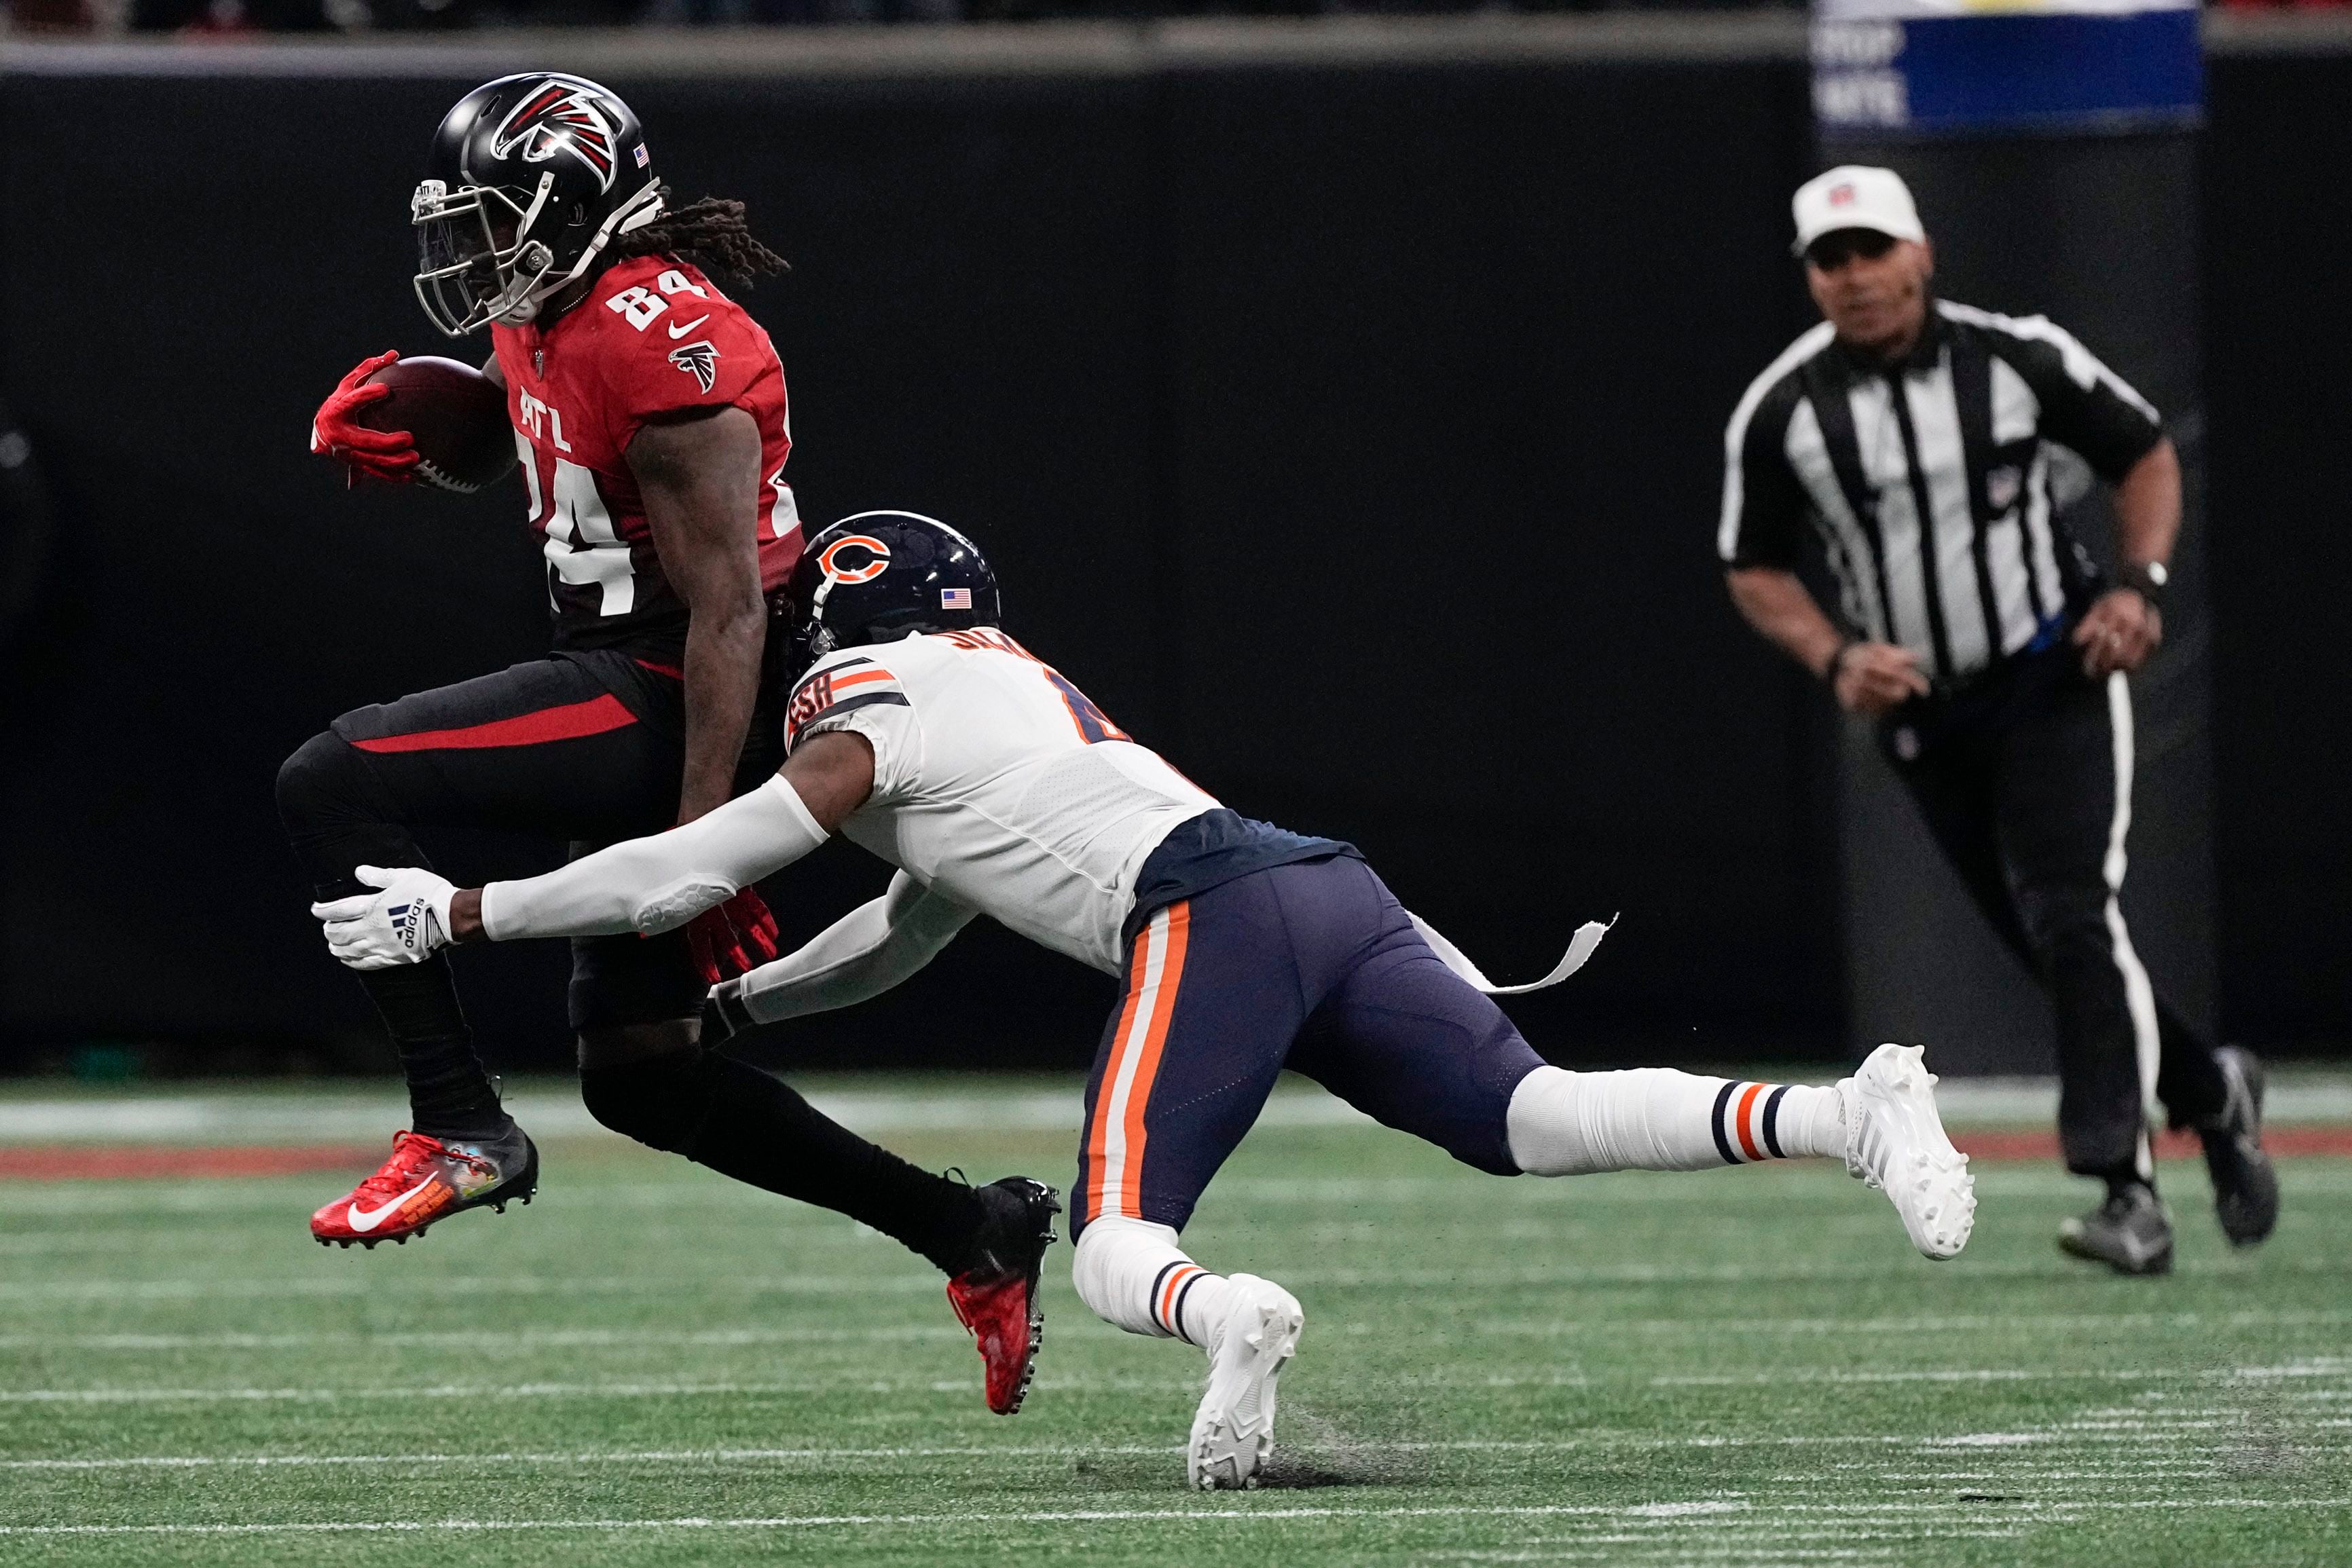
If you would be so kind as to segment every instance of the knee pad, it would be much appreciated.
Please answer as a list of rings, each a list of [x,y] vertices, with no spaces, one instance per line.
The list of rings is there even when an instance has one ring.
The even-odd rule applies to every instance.
[[[712,1094],[705,1049],[698,1047],[615,1066],[583,1068],[581,1078],[583,1103],[599,1123],[653,1148],[690,1156],[712,1106]]]
[[[313,736],[284,761],[276,779],[276,798],[282,820],[289,831],[299,833],[333,825],[366,812],[365,803],[373,782],[359,752],[331,730]]]

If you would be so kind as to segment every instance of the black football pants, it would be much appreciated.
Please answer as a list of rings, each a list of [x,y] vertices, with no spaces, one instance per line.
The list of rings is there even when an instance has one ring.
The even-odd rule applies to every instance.
[[[575,855],[614,841],[663,831],[675,822],[684,756],[684,697],[678,673],[614,650],[559,655],[345,714],[288,760],[278,783],[281,815],[321,899],[363,891],[352,873],[360,864],[430,866],[415,831],[454,826],[524,832],[572,840]],[[569,1018],[575,1030],[692,1018],[699,1012],[705,990],[682,929],[650,938],[628,935],[574,939]],[[738,776],[739,789],[756,782],[780,765],[780,737],[763,711],[755,716]]]
[[[2124,877],[2134,750],[2129,695],[2123,675],[2095,681],[2081,674],[2076,649],[2065,643],[2020,657],[1986,687],[1941,704],[1911,704],[1881,726],[1881,740],[1941,848],[1995,929],[2040,979],[2054,1004],[2061,1085],[2059,1121],[2063,1150],[2071,1171],[2116,1180],[2147,1175],[2147,1099],[2152,1092],[2176,1126],[2204,1124],[2222,1113],[2227,1091],[2211,1047],[2157,995],[2132,946],[2117,901]]]
[[[280,814],[322,898],[360,893],[356,866],[429,865],[413,831],[453,825],[568,837],[575,852],[665,830],[675,821],[684,751],[684,695],[678,671],[613,651],[556,656],[345,715],[289,758],[278,779]],[[833,1123],[786,1085],[746,1064],[698,1048],[615,1064],[583,1061],[583,1098],[604,1124],[768,1190],[835,1209],[896,1238],[952,1274],[969,1265],[985,1213],[969,1187],[919,1170]],[[416,1128],[443,1136],[494,1136],[507,1123],[467,1030],[446,953],[423,964],[362,974],[400,1050]],[[576,1030],[696,1019],[706,992],[682,929],[648,938],[633,934],[574,939],[569,1018]],[[764,706],[755,712],[735,783],[748,789],[780,765],[781,733]]]

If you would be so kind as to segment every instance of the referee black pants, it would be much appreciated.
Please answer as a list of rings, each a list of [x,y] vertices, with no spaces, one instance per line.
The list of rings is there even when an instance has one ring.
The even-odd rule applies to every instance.
[[[2223,1112],[2227,1091],[2212,1049],[2157,993],[2135,952],[2117,902],[2126,872],[2134,754],[2132,714],[2126,677],[2086,678],[2072,644],[2021,655],[1985,685],[1955,698],[1909,704],[1880,726],[1881,741],[1941,848],[1997,932],[2038,977],[2054,1006],[2061,1084],[2060,1134],[2066,1164],[2075,1173],[2117,1180],[2152,1175],[2146,1131],[2150,1099],[2164,1105],[2172,1126],[2205,1124]]]

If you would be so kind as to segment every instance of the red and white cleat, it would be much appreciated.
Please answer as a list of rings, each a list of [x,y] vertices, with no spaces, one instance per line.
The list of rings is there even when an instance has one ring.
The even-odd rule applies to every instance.
[[[960,1320],[973,1335],[985,1368],[985,1400],[992,1413],[1010,1416],[1019,1411],[1034,1373],[1034,1357],[1043,1339],[1043,1313],[1037,1299],[1043,1255],[1055,1239],[1051,1217],[1062,1210],[1055,1190],[1028,1177],[1008,1177],[975,1190],[990,1208],[981,1249],[982,1261],[949,1281],[947,1295]]]
[[[386,1239],[404,1244],[411,1235],[421,1235],[433,1223],[466,1209],[488,1205],[501,1213],[509,1201],[529,1202],[536,1190],[539,1155],[530,1139],[516,1127],[506,1136],[491,1142],[445,1142],[423,1134],[404,1130],[395,1135],[392,1156],[351,1193],[317,1210],[310,1219],[311,1233],[320,1243],[371,1248]]]

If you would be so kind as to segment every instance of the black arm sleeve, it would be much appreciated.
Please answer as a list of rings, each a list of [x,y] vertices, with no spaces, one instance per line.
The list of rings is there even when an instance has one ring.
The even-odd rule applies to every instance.
[[[1775,384],[1750,406],[1746,399],[1727,430],[1724,499],[1717,540],[1718,556],[1727,569],[1763,567],[1794,570],[1799,563],[1802,528],[1809,503],[1802,486],[1786,456],[1784,444],[1789,423],[1802,389],[1793,374]]]
[[[2039,434],[2078,453],[2104,480],[2115,484],[2165,436],[2161,417],[2144,398],[2068,333],[2037,317],[2016,324],[2022,331],[1988,331],[1990,349],[2029,384],[2041,406]]]

